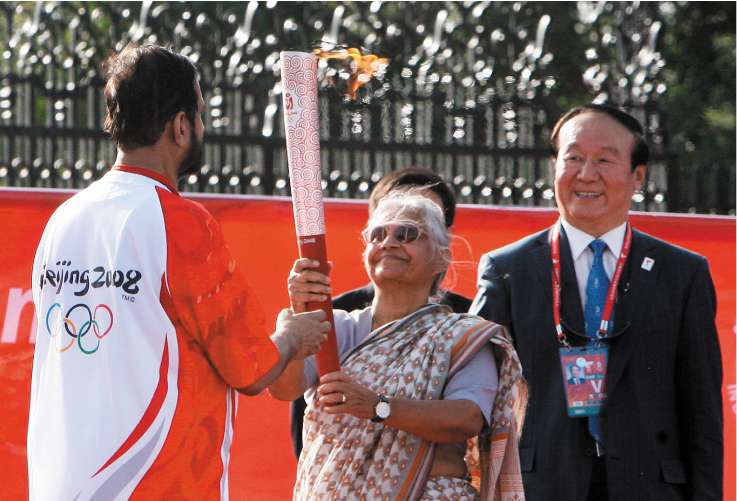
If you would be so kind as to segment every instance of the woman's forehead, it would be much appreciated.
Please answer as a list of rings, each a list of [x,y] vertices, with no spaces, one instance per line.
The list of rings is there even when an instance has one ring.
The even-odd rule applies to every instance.
[[[444,210],[444,203],[440,195],[429,186],[421,185],[404,185],[393,189],[390,193],[402,193],[416,196],[420,196],[429,200],[436,204],[442,210]]]
[[[392,223],[410,223],[423,224],[423,218],[421,212],[413,208],[399,207],[387,207],[386,209],[377,211],[371,219],[371,223],[375,224],[379,223],[383,224]]]

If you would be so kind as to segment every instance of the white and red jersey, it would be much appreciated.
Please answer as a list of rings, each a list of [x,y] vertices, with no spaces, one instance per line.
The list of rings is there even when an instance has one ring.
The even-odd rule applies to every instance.
[[[33,267],[33,294],[38,324],[33,370],[28,434],[29,498],[44,500],[128,499],[227,499],[228,490],[227,470],[236,400],[234,389],[248,386],[266,373],[278,360],[278,351],[267,336],[261,309],[226,248],[220,226],[201,205],[181,197],[162,176],[142,168],[119,166],[63,204],[51,217],[39,245]]]

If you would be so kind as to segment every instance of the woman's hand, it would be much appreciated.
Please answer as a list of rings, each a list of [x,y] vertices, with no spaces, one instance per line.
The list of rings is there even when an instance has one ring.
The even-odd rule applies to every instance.
[[[484,419],[480,409],[476,403],[469,400],[420,400],[390,397],[391,414],[382,424],[417,435],[426,440],[439,443],[459,443],[478,434],[484,424]],[[322,407],[327,414],[349,414],[362,419],[372,419],[375,415],[375,409],[379,400],[378,395],[369,389],[355,382],[346,374],[340,371],[335,371],[322,376],[317,391],[317,405]]]
[[[317,405],[322,406],[327,414],[349,414],[359,418],[370,419],[374,417],[376,404],[378,403],[378,395],[364,386],[353,382],[349,376],[340,370],[323,375],[320,379],[320,384],[317,389]]]
[[[292,310],[296,313],[307,312],[306,303],[311,302],[321,302],[329,299],[331,291],[329,277],[315,270],[320,266],[318,261],[306,258],[302,258],[295,261],[288,278],[288,291]],[[329,267],[332,268],[332,264],[328,263]]]

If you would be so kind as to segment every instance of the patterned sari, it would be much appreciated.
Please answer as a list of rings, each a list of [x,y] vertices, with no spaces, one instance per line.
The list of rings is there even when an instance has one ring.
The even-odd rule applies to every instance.
[[[499,386],[493,407],[491,428],[485,426],[479,436],[469,441],[465,460],[482,501],[524,500],[517,443],[523,420],[527,394],[519,362],[506,329],[475,316],[454,313],[446,306],[426,305],[407,317],[381,327],[367,336],[365,340],[342,357],[342,369],[358,383],[386,396],[422,400],[441,400],[446,382],[486,343],[492,343],[499,373]],[[294,494],[294,500],[418,500],[423,499],[434,457],[435,444],[403,431],[349,415],[329,415],[310,403],[305,416],[303,436],[304,446],[298,465]],[[433,480],[432,486],[435,490],[441,484]]]

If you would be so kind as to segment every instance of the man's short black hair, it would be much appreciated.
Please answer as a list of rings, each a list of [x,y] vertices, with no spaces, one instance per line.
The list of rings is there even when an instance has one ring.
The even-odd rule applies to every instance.
[[[573,108],[563,115],[556,123],[552,131],[550,139],[551,153],[553,157],[557,157],[558,153],[558,137],[561,127],[569,120],[578,115],[588,112],[594,112],[606,114],[628,129],[634,135],[635,143],[631,155],[631,169],[633,170],[639,165],[647,165],[649,158],[649,148],[647,143],[644,138],[644,133],[643,128],[639,121],[631,115],[620,109],[608,105],[592,103]]]
[[[179,112],[184,111],[188,119],[193,123],[198,109],[198,101],[195,89],[197,74],[195,66],[189,59],[166,48],[154,45],[142,45],[129,44],[120,53],[112,55],[104,65],[107,81],[104,91],[107,109],[104,130],[109,133],[113,142],[124,151],[154,144],[159,140],[167,122]]]
[[[454,221],[456,205],[455,195],[452,190],[439,175],[429,169],[417,166],[413,166],[396,170],[386,174],[374,187],[369,198],[369,209],[372,213],[379,201],[390,192],[400,187],[424,187],[437,194],[443,204],[443,209],[446,227],[451,227]]]

